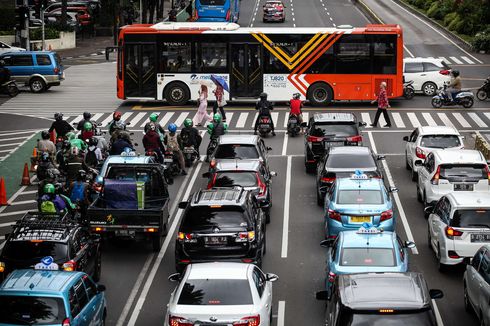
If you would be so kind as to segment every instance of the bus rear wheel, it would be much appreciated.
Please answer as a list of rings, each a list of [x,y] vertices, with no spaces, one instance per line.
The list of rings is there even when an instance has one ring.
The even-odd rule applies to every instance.
[[[184,84],[180,82],[175,82],[170,84],[165,88],[164,92],[164,96],[167,101],[170,105],[183,105],[187,103],[190,99],[190,93],[188,87]]]
[[[333,99],[333,92],[331,88],[328,84],[320,82],[321,83],[316,83],[309,87],[307,95],[308,100],[313,106],[317,106],[328,105]]]

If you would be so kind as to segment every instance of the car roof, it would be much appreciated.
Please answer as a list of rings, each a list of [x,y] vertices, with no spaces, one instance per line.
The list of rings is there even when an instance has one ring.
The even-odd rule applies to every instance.
[[[7,54],[11,55],[12,54],[17,55],[34,54],[55,54],[55,52],[51,51],[21,51],[17,52],[8,52],[1,55],[3,55]]]
[[[364,190],[378,190],[382,189],[383,183],[381,179],[377,178],[360,179],[342,178],[338,178],[337,181],[337,190],[355,190],[359,189]]]
[[[443,59],[432,58],[420,57],[415,57],[413,58],[404,58],[403,61],[406,62],[425,62],[438,63],[441,65],[442,65]]]
[[[196,206],[208,206],[212,205],[227,206],[240,206],[247,192],[242,188],[238,187],[236,188],[217,188],[206,190],[200,190],[194,194],[192,198],[191,203]]]
[[[453,135],[460,135],[459,131],[455,128],[450,126],[420,126],[419,129],[419,135],[435,135],[439,134],[446,135],[444,134]]]
[[[433,151],[434,155],[438,157],[442,164],[447,163],[481,163],[486,164],[486,161],[483,156],[478,150],[464,149],[438,149]]]
[[[340,146],[336,147],[331,147],[329,151],[329,154],[350,154],[354,155],[363,154],[371,154],[369,148],[364,146]]]
[[[81,272],[51,271],[27,269],[21,270],[14,270],[0,286],[0,293],[4,291],[14,291],[19,292],[24,291],[28,291],[35,292],[33,291],[52,292],[60,292],[64,290],[85,274]]]
[[[250,144],[255,145],[258,141],[259,136],[255,135],[223,135],[219,137],[219,144]]]
[[[421,273],[409,272],[407,273],[367,273],[361,274],[339,275],[339,287],[342,303],[346,306],[352,309],[367,310],[384,308],[395,309],[418,309],[427,307],[429,304],[429,297],[425,281]]]
[[[456,208],[463,207],[486,208],[490,208],[490,193],[486,192],[451,192],[445,195],[451,202],[452,202],[454,206],[459,206]]]
[[[130,156],[116,155],[112,155],[106,158],[106,160],[107,164],[120,163],[126,163],[137,164],[142,163],[140,164],[145,164],[149,162],[151,158],[150,156]]]
[[[367,243],[369,243],[369,247],[376,248],[394,248],[394,241],[393,243],[394,236],[394,232],[384,231],[380,233],[372,234],[362,234],[356,233],[359,231],[341,231],[342,237],[341,236],[342,242],[341,247],[346,248],[351,248],[368,247]]]
[[[355,120],[355,116],[351,113],[332,113],[328,112],[330,113],[315,113],[313,117],[314,121],[317,122],[338,122],[336,121],[345,122],[354,122]]]
[[[230,171],[258,171],[261,165],[260,161],[256,160],[246,159],[248,160],[221,160],[217,161],[216,168],[217,172]]]
[[[248,271],[251,265],[242,263],[226,262],[213,262],[209,263],[190,264],[190,271],[188,275],[188,279],[247,279]]]

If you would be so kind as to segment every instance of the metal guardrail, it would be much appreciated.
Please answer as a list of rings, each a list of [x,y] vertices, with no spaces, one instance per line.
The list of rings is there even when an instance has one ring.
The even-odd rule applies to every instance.
[[[475,140],[475,149],[480,151],[484,156],[487,161],[490,160],[490,144],[480,132],[476,131]]]

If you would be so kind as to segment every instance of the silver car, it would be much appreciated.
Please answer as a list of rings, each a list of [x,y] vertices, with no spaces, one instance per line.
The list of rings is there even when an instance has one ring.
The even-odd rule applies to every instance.
[[[481,247],[474,256],[470,264],[467,265],[464,275],[464,301],[465,309],[469,312],[475,312],[480,321],[480,325],[490,325],[490,247],[488,244]]]
[[[177,273],[170,276],[168,280],[180,282],[171,295],[166,314],[164,325],[212,325],[216,324],[223,325],[253,325],[270,326],[272,317],[272,283],[279,278],[274,274],[265,274],[256,266],[251,264],[224,262],[214,262],[210,263],[190,264],[183,275]]]

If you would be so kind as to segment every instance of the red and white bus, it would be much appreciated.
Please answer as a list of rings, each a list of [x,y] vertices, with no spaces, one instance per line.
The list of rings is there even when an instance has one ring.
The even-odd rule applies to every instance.
[[[131,25],[122,28],[118,37],[117,94],[120,99],[142,98],[168,101],[170,105],[181,105],[198,98],[198,91],[201,83],[210,79],[211,74],[220,75],[228,81],[231,91],[225,92],[227,101],[249,100],[257,98],[261,92],[267,92],[271,101],[288,101],[294,93],[300,92],[312,105],[326,105],[330,102],[347,100],[358,101],[374,99],[382,81],[387,82],[388,97],[398,97],[403,95],[403,40],[401,27],[397,25],[370,25],[360,28],[341,26],[334,28],[271,28],[265,27],[243,28],[233,23],[172,23],[164,22],[153,25]]]

